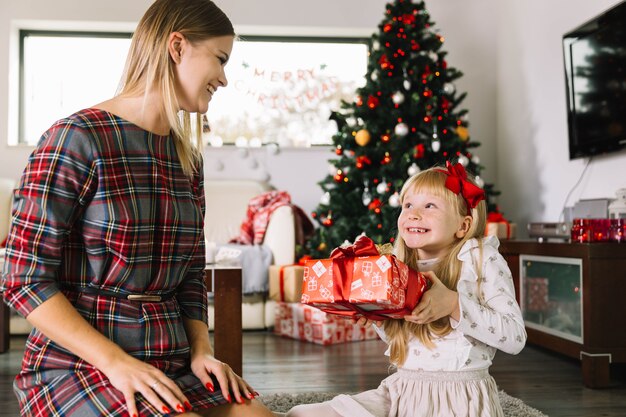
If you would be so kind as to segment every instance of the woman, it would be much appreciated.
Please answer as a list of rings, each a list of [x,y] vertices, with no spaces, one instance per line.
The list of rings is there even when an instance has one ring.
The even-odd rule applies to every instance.
[[[204,114],[215,91],[227,84],[224,69],[232,49],[235,32],[227,16],[211,0],[157,0],[143,16],[133,37],[119,93],[115,97],[56,122],[43,136],[29,160],[15,195],[14,217],[8,242],[3,284],[5,300],[36,327],[28,337],[22,368],[14,383],[22,415],[89,416],[149,416],[178,413],[190,416],[272,416],[271,412],[254,399],[256,393],[227,365],[214,358],[207,326],[203,224],[204,196],[200,148],[191,142],[190,114]]]

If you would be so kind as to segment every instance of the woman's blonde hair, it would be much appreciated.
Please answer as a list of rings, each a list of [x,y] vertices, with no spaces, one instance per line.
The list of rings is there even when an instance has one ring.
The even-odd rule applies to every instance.
[[[406,359],[408,342],[412,334],[428,347],[433,347],[432,338],[445,336],[452,330],[448,317],[444,317],[434,322],[426,324],[417,324],[403,320],[387,320],[384,324],[385,331],[390,340],[391,362],[396,365],[402,365]],[[471,209],[471,219],[468,231],[463,238],[458,239],[450,248],[449,252],[437,263],[434,272],[446,287],[455,291],[461,271],[462,263],[457,257],[463,245],[472,238],[478,239],[480,246],[480,258],[482,258],[482,239],[486,224],[486,205],[483,199],[475,208]],[[445,168],[435,167],[419,173],[409,178],[404,184],[400,193],[400,199],[402,203],[408,191],[416,193],[427,192],[444,199],[449,206],[455,208],[459,216],[464,217],[468,215],[468,206],[462,195],[454,193],[445,186],[447,175],[443,172]],[[394,250],[397,258],[405,263],[414,270],[418,270],[418,251],[408,247],[399,232],[395,241]],[[468,180],[476,185],[474,180],[468,174]],[[477,264],[480,277],[480,260]]]
[[[118,95],[136,96],[143,94],[145,99],[149,90],[158,91],[162,98],[162,106],[160,110],[168,120],[181,164],[185,173],[190,176],[194,173],[201,157],[201,116],[196,114],[196,142],[192,142],[191,116],[189,112],[181,110],[176,96],[173,61],[168,51],[168,40],[171,32],[180,32],[189,42],[194,43],[215,37],[235,35],[231,20],[210,0],[156,0],[149,8],[140,21],[134,33],[126,62],[123,76],[118,89]]]

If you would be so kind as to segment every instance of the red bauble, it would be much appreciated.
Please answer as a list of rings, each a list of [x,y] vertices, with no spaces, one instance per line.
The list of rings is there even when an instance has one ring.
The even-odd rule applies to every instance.
[[[415,146],[414,151],[414,155],[413,155],[415,159],[423,158],[425,153],[425,148],[424,144],[419,144]]]
[[[380,103],[380,101],[377,97],[370,95],[368,98],[367,102],[367,106],[371,109],[375,109]]]

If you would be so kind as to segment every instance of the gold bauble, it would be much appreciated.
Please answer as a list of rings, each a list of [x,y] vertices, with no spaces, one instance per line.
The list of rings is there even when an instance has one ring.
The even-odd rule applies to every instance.
[[[460,139],[464,142],[468,140],[469,138],[469,132],[467,128],[463,126],[459,126],[456,128],[456,132]]]
[[[317,249],[320,251],[325,251],[327,248],[327,244],[325,242],[321,242],[318,247]]]
[[[365,146],[369,143],[371,139],[371,135],[367,129],[361,129],[356,133],[355,138],[356,143],[361,146]]]

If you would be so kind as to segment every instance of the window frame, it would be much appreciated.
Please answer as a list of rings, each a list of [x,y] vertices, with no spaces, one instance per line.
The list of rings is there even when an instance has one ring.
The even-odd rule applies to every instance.
[[[15,116],[17,120],[16,139],[12,142],[17,146],[33,146],[37,143],[30,142],[25,136],[26,117],[25,82],[25,41],[28,36],[69,37],[131,39],[134,32],[133,30],[97,30],[71,29],[42,29],[21,27],[17,28],[18,36],[18,66],[17,112]],[[366,46],[367,52],[371,51],[372,45],[371,37],[359,34],[355,35],[325,36],[316,34],[312,35],[286,34],[246,34],[238,35],[238,40],[246,42],[274,42],[297,43],[317,43],[362,44]],[[319,143],[309,144],[308,147],[320,147],[332,145],[329,137],[329,143],[325,144]],[[222,146],[236,146],[234,142],[227,142]]]
[[[17,118],[17,139],[16,144],[19,146],[34,146],[34,144],[29,142],[24,133],[24,129],[26,122],[25,118],[26,114],[24,95],[25,93],[25,41],[28,36],[51,37],[84,38],[101,38],[124,39],[132,39],[133,31],[98,31],[63,29],[65,30],[45,29],[36,29],[20,28],[18,31],[18,54],[19,52],[17,107],[18,107]],[[121,77],[122,73],[116,76]]]

